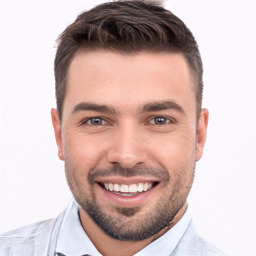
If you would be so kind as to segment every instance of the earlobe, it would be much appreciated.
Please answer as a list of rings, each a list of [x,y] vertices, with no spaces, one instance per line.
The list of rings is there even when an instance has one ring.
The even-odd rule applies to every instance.
[[[56,109],[52,108],[51,111],[51,117],[54,130],[56,142],[58,147],[58,155],[61,160],[64,160],[63,147],[61,132],[61,124],[58,111]]]
[[[201,159],[203,152],[204,146],[206,141],[207,129],[208,124],[209,112],[207,109],[202,109],[198,122],[197,127],[197,142],[196,149],[197,147],[196,156],[196,161],[198,161]]]

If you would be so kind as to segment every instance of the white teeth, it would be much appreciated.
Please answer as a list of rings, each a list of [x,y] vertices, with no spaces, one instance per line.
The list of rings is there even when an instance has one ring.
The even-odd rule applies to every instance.
[[[112,183],[109,183],[109,190],[112,191],[113,191],[114,187]]]
[[[143,183],[139,183],[137,189],[138,192],[143,192],[144,190],[144,184]]]
[[[131,184],[133,185],[129,185],[129,191],[130,193],[135,192],[137,192],[137,185],[135,184]]]
[[[147,191],[149,187],[147,182],[146,184],[145,182],[144,187],[144,191]]]
[[[128,185],[124,184],[110,183],[104,183],[104,186],[106,190],[117,192],[122,192],[120,193],[116,193],[118,194],[126,196],[128,195],[131,196],[130,192],[131,193],[145,192],[149,190],[153,187],[153,183],[151,182],[147,182],[145,183],[141,183]],[[122,193],[127,193],[125,194],[120,194]],[[136,194],[134,194],[131,195],[135,195]]]
[[[122,184],[120,187],[120,192],[129,192],[128,185]]]
[[[120,187],[119,184],[114,184],[114,191],[119,192],[120,191]]]
[[[137,194],[135,193],[116,193],[115,191],[115,194],[120,195],[126,197],[134,196]]]

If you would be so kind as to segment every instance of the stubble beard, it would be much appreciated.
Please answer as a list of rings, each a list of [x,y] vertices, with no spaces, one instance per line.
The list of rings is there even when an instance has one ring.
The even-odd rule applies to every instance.
[[[81,207],[102,230],[112,238],[122,241],[140,241],[146,239],[155,235],[164,229],[168,228],[172,223],[175,217],[180,210],[186,203],[187,196],[193,183],[194,173],[191,173],[189,177],[185,177],[188,175],[186,171],[173,172],[177,175],[174,179],[170,178],[169,174],[165,169],[157,170],[145,166],[141,167],[135,167],[131,169],[125,169],[119,166],[116,166],[108,170],[91,170],[88,175],[89,192],[85,192],[81,187],[77,191],[80,193],[73,193],[76,200]],[[137,174],[150,175],[148,174],[155,175],[162,177],[163,194],[157,203],[150,211],[144,212],[141,206],[131,207],[116,207],[113,214],[106,213],[103,208],[98,203],[93,188],[93,179],[99,175],[103,175],[107,176],[113,174],[118,174],[122,176],[129,177]],[[79,181],[75,180],[73,175],[76,171],[67,160],[65,164],[67,178],[71,191],[74,192],[74,184],[76,188],[79,186]],[[172,190],[168,192],[168,185],[172,184]],[[189,179],[184,185],[184,179]]]

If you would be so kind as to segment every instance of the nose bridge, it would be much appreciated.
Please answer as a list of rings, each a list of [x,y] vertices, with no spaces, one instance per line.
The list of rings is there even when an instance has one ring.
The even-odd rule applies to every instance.
[[[129,121],[125,121],[117,128],[115,132],[113,137],[113,141],[111,141],[111,147],[108,153],[108,161],[112,163],[119,163],[122,167],[127,168],[133,168],[136,164],[141,163],[145,161],[145,149],[143,149],[143,140],[141,135],[140,130],[136,125]]]

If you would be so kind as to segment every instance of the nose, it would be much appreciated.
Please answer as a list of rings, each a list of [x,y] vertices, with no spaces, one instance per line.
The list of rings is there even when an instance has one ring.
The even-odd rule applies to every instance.
[[[124,168],[131,168],[138,164],[145,163],[146,159],[146,149],[145,140],[144,140],[140,130],[136,127],[131,125],[124,125],[117,129],[111,137],[110,145],[111,145],[109,150],[107,154],[108,161],[113,164],[118,164]]]

